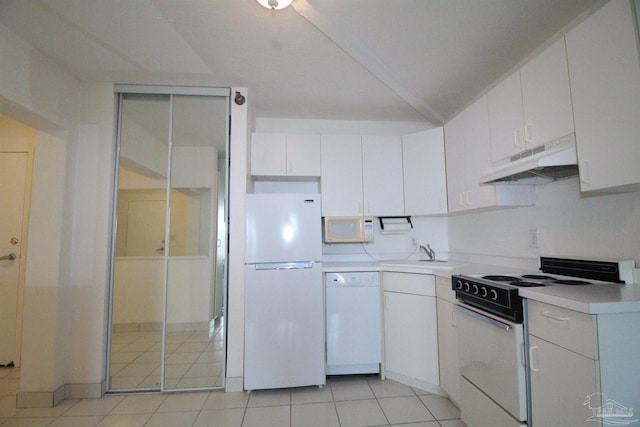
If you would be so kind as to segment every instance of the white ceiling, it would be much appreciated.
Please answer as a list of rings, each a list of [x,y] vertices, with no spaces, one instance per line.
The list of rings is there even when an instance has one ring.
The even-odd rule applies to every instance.
[[[139,83],[248,87],[250,104],[256,117],[402,121],[427,121],[437,125],[445,122],[480,93],[582,13],[604,0],[294,0],[292,7],[277,12],[264,9],[254,0],[0,0],[0,21],[82,80],[94,82]]]

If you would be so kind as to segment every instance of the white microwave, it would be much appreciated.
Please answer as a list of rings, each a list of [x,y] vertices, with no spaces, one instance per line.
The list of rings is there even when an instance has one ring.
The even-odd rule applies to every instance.
[[[373,221],[373,217],[323,217],[324,235],[324,243],[340,243],[363,242],[373,242],[374,238]]]

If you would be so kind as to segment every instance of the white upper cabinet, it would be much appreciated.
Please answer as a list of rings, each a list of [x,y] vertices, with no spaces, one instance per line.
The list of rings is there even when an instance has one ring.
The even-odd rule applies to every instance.
[[[403,168],[402,147],[401,136],[362,136],[363,192],[364,212],[365,216],[404,216]]]
[[[454,212],[482,208],[495,204],[495,187],[490,185],[480,186],[478,177],[491,168],[487,103],[487,97],[482,97],[445,125],[448,193],[449,201],[449,211]]]
[[[267,134],[253,133],[251,143],[251,175],[276,176],[286,175],[286,135],[282,134]]]
[[[402,137],[404,185],[404,195],[405,215],[430,215],[447,213],[447,202],[444,136],[442,126],[424,131],[408,135]]]
[[[525,150],[537,147],[574,132],[567,59],[564,39],[560,39],[491,90],[488,94],[488,102],[491,137],[492,161],[499,162]]]
[[[293,135],[262,133],[253,133],[252,137],[251,164],[251,174],[255,176],[282,176],[319,177],[321,172],[320,163],[320,135]]]
[[[446,124],[444,128],[445,134],[446,170],[448,193],[448,204],[449,212],[457,212],[482,209],[500,206],[520,206],[532,204],[532,192],[530,186],[505,184],[489,185],[481,185],[478,180],[491,169],[492,165],[489,137],[489,123],[487,101],[486,95],[476,101]]]
[[[583,192],[640,191],[640,65],[633,9],[629,1],[618,0],[610,2],[567,34],[566,39],[576,133],[576,140],[580,172],[580,185]]]
[[[521,78],[524,119],[524,134],[527,148],[532,148],[557,139],[574,132],[573,115],[566,51],[564,38],[561,38],[521,68],[520,72]]]
[[[363,216],[362,157],[362,150],[361,137],[352,135],[321,135],[321,170],[322,216]]]
[[[491,157],[493,162],[499,161],[525,149],[524,136],[524,124],[520,74],[516,72],[503,81],[490,91],[487,95],[490,127],[491,149]]]

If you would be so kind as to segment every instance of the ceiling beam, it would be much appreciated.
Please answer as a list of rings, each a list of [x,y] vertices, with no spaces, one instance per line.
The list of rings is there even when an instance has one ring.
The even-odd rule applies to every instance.
[[[328,17],[311,4],[312,0],[295,0],[292,5],[296,12],[314,26],[348,55],[357,62],[373,76],[395,93],[428,121],[435,125],[441,125],[445,122],[442,117],[438,114],[422,99],[396,79],[396,74],[382,59],[378,57],[369,49],[334,16]]]

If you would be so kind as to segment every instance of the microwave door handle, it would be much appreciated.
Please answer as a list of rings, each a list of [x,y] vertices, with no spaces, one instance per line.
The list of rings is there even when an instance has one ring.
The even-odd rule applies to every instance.
[[[493,326],[497,327],[503,330],[508,331],[512,329],[512,326],[508,324],[499,321],[472,310],[466,308],[459,305],[454,305],[455,309],[461,312]]]

